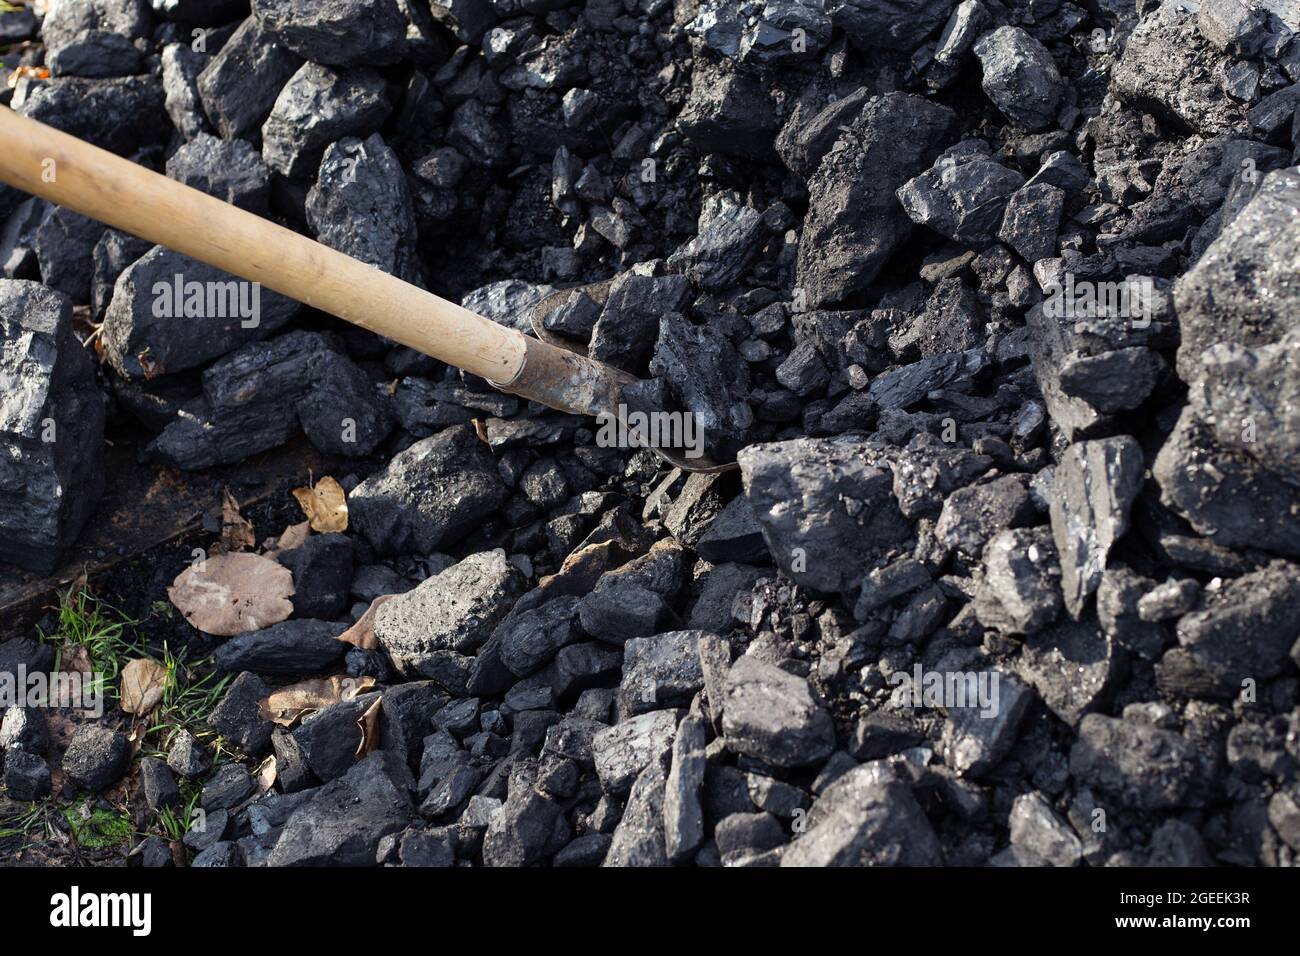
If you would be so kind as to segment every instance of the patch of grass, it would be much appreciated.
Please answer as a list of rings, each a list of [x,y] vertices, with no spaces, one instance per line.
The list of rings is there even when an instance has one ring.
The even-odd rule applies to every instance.
[[[33,802],[25,807],[22,812],[0,818],[0,839],[7,839],[14,836],[24,836],[39,827],[43,836],[47,830],[50,813],[55,809],[52,799],[47,799]]]
[[[97,598],[85,586],[72,588],[61,598],[57,614],[57,626],[52,634],[40,633],[41,641],[56,645],[55,671],[60,668],[64,649],[69,643],[85,649],[92,665],[93,689],[115,699],[118,695],[116,680],[126,660],[132,656],[146,656],[144,643],[135,634],[136,622]]]
[[[159,812],[158,818],[162,836],[170,841],[181,841],[189,831],[193,823],[195,809],[202,792],[196,787],[193,792],[179,809],[171,807],[165,808]]]
[[[89,797],[82,802],[69,805],[62,810],[76,841],[80,846],[90,849],[108,849],[126,844],[131,834],[130,820],[124,812],[91,806]]]

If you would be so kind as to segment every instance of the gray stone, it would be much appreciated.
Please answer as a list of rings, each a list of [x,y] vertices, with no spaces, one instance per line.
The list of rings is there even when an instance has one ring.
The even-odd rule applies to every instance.
[[[1121,437],[1076,443],[1068,449],[1055,469],[1050,504],[1051,524],[1062,566],[1062,589],[1067,610],[1078,619],[1087,600],[1099,585],[1112,547],[1128,529],[1130,508],[1141,487],[1144,467],[1141,448],[1132,437]]]
[[[63,756],[62,768],[65,775],[85,790],[97,792],[116,782],[127,771],[131,758],[131,748],[126,736],[122,733],[97,724],[82,724],[75,732]]]
[[[781,866],[937,866],[943,863],[943,853],[933,829],[907,786],[887,774],[882,777],[874,765],[863,765],[841,776],[819,796],[808,815],[805,831],[782,853]]]
[[[525,589],[523,575],[506,560],[504,552],[497,550],[471,555],[412,590],[385,602],[380,608],[375,620],[376,637],[399,670],[409,678],[424,677],[440,679],[439,662],[471,654],[485,642]]]
[[[835,730],[831,716],[814,698],[807,681],[746,654],[735,662],[727,675],[722,719],[723,735],[728,749],[779,769],[819,764],[835,749]]]
[[[1039,41],[1019,27],[1003,26],[981,36],[974,44],[973,51],[980,61],[983,74],[982,86],[985,93],[998,109],[1016,126],[1031,131],[1045,128],[1053,123],[1064,92],[1064,84],[1051,56]]]
[[[1089,714],[1080,722],[1077,739],[1070,753],[1070,774],[1077,782],[1095,789],[1127,806],[1145,810],[1162,810],[1205,805],[1214,762],[1194,744],[1179,734],[1132,720],[1121,720],[1098,714]]]
[[[778,566],[799,584],[823,592],[845,592],[857,586],[863,569],[890,547],[899,544],[911,534],[910,524],[898,509],[889,472],[879,467],[868,446],[846,440],[799,439],[790,441],[756,445],[743,449],[738,459],[747,498],[762,529],[770,551]]]

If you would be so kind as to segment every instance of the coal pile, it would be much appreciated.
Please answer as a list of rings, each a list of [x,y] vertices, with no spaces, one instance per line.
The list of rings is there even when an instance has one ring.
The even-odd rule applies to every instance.
[[[348,525],[267,551],[293,585],[279,621],[244,633],[192,636],[231,681],[204,724],[136,760],[111,709],[57,754],[36,712],[11,708],[0,731],[8,800],[73,795],[122,785],[146,822],[194,792],[206,820],[175,850],[151,835],[129,855],[141,865],[670,866],[1278,866],[1300,859],[1300,10],[1284,0],[324,0],[86,0],[0,15],[10,106],[520,329],[634,373],[652,406],[686,417],[735,471],[693,474],[601,438],[596,423],[550,411],[370,333],[5,187],[0,202],[0,560],[50,572],[96,508],[105,429],[129,432],[160,471],[244,465],[300,436],[340,462]],[[283,688],[335,678],[334,690],[291,720],[267,708]],[[53,666],[25,634],[0,645],[0,671]],[[169,557],[153,602],[186,567]],[[94,327],[97,361],[77,344]]]

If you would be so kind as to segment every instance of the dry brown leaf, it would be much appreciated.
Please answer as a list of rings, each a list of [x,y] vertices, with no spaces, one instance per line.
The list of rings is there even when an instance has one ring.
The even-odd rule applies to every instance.
[[[337,638],[364,650],[373,650],[378,648],[379,644],[374,627],[379,607],[397,595],[383,595],[376,598],[360,619]]]
[[[362,759],[378,747],[380,738],[380,712],[382,700],[382,696],[378,696],[357,721],[362,736],[355,754],[357,759]]]
[[[188,568],[178,576],[168,591],[169,598],[195,628],[207,634],[227,637],[271,626],[287,619],[294,610],[289,598],[294,594],[292,573],[273,559],[250,553],[233,553],[214,556]]]
[[[348,510],[345,493],[337,481],[329,476],[324,476],[313,487],[295,489],[293,493],[309,522],[311,529],[319,533],[334,533],[346,531],[348,527]]]
[[[256,540],[253,524],[242,516],[238,501],[226,490],[223,495],[221,544],[224,551],[229,552],[245,551],[255,546]]]
[[[269,755],[259,767],[256,774],[257,794],[261,795],[267,793],[273,786],[277,778],[278,766],[274,755]]]
[[[258,705],[262,718],[283,727],[291,727],[308,714],[338,702],[352,699],[358,695],[371,689],[376,682],[373,677],[352,678],[336,675],[331,677],[308,680],[276,690]]]
[[[64,644],[62,651],[60,666],[61,671],[68,674],[79,674],[89,676],[93,674],[93,664],[89,652],[83,645],[69,642]]]
[[[121,688],[120,707],[126,713],[138,716],[144,716],[151,712],[162,699],[165,689],[167,670],[163,665],[148,659],[134,659],[127,663],[121,672]]]
[[[263,546],[267,554],[271,555],[295,549],[304,544],[311,534],[311,528],[308,520],[288,527],[280,536],[266,539]]]

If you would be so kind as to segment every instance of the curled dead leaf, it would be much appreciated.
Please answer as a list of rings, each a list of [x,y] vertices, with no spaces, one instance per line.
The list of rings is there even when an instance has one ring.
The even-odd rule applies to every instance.
[[[120,707],[126,713],[138,716],[148,715],[161,701],[165,690],[167,674],[166,668],[158,662],[143,658],[129,661],[122,670],[121,677]]]
[[[304,521],[290,526],[278,537],[266,539],[263,546],[268,555],[273,555],[283,551],[293,550],[305,543],[311,533],[310,522]]]
[[[392,599],[396,595],[382,595],[374,600],[360,619],[337,638],[364,650],[374,650],[379,646],[374,626],[378,610],[383,604]]]
[[[360,717],[357,722],[362,734],[355,756],[359,760],[378,748],[380,737],[380,719],[382,696],[378,696]]]
[[[274,755],[269,755],[259,766],[255,776],[258,796],[267,793],[273,786],[277,778],[278,766]]]
[[[227,637],[262,629],[286,620],[294,610],[289,598],[294,594],[292,573],[273,559],[250,553],[232,553],[214,556],[189,567],[178,576],[168,591],[169,598],[190,624],[206,634]]]
[[[312,679],[278,689],[259,703],[261,717],[283,727],[290,728],[308,714],[338,702],[352,699],[361,694],[369,691],[376,684],[373,677],[352,678],[336,675],[331,677]]]
[[[247,550],[255,546],[256,540],[253,524],[242,516],[238,501],[226,490],[223,495],[221,545],[224,552],[235,552]]]
[[[342,487],[333,477],[324,476],[313,487],[295,489],[293,493],[309,522],[311,529],[319,533],[334,533],[346,531],[348,527],[348,508],[345,494]]]

